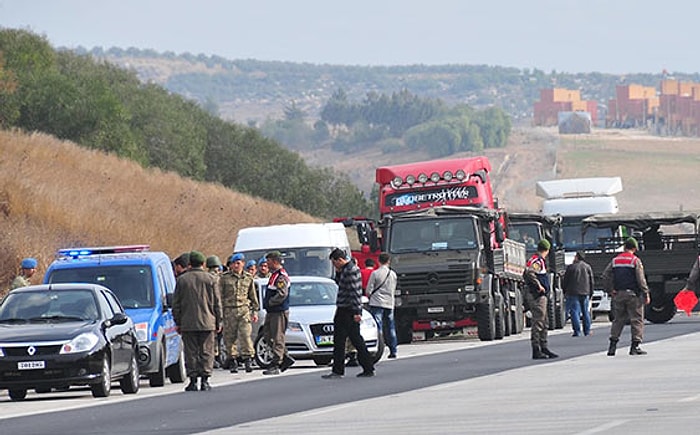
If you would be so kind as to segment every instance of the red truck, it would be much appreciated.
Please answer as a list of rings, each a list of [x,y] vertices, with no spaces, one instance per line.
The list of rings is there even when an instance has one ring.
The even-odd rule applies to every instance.
[[[381,247],[392,255],[392,265],[398,276],[396,307],[397,334],[401,343],[432,336],[448,334],[475,325],[481,340],[499,339],[522,331],[524,324],[522,301],[522,272],[526,262],[525,245],[505,237],[507,215],[498,206],[492,190],[490,178],[491,166],[486,157],[448,159],[381,167],[376,170],[376,181],[379,185]]]

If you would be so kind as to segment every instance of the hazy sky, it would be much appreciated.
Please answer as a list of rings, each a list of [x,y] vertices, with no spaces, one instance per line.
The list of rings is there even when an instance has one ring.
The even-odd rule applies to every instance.
[[[46,36],[53,46],[92,48],[96,46],[145,49],[220,56],[229,59],[244,58],[347,65],[480,64],[540,69],[545,71],[626,73],[641,72],[658,73],[662,71],[693,73],[700,71],[700,59],[697,55],[700,29],[700,2],[681,0],[408,0],[196,0],[0,0],[0,27],[21,28]]]

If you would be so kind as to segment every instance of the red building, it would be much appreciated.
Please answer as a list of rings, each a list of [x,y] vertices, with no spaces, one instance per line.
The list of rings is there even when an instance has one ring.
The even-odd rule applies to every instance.
[[[558,126],[558,112],[589,112],[593,123],[597,122],[597,102],[591,101],[581,100],[580,91],[561,88],[551,88],[540,90],[540,101],[534,103],[534,115],[533,124],[536,126]]]

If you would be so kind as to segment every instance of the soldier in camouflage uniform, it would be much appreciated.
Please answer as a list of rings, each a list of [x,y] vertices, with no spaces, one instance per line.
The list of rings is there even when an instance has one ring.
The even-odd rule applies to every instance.
[[[256,277],[259,278],[264,278],[269,279],[269,278],[271,274],[267,258],[263,257],[259,259],[258,264],[258,268]]]
[[[254,277],[244,270],[245,256],[241,253],[235,253],[228,259],[227,264],[229,270],[220,276],[220,284],[222,300],[224,323],[223,331],[225,348],[229,351],[228,365],[232,374],[238,371],[238,348],[240,345],[240,355],[245,365],[246,372],[252,372],[251,361],[255,354],[251,336],[252,328],[251,324],[258,319],[259,304],[254,283]]]
[[[19,275],[15,277],[11,284],[10,290],[13,290],[17,288],[29,286],[32,284],[30,279],[32,278],[36,271],[38,263],[36,259],[32,258],[26,258],[21,261],[21,269]]]

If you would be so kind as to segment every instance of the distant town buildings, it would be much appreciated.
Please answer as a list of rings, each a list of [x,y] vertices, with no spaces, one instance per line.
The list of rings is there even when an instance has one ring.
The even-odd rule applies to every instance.
[[[607,104],[607,112],[604,116],[606,127],[619,128],[649,128],[658,134],[696,136],[700,136],[700,83],[684,82],[672,79],[663,79],[657,88],[637,84],[617,85],[615,99],[610,99]],[[560,88],[541,89],[539,101],[534,103],[533,125],[538,126],[559,126],[561,131],[561,121],[577,114],[591,119],[592,124],[597,126],[598,110],[598,102],[581,100],[580,91]]]

